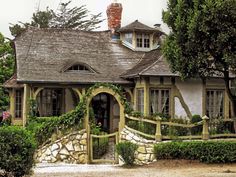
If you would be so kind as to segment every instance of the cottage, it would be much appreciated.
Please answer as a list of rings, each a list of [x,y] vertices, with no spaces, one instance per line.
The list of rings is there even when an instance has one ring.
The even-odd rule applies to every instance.
[[[119,3],[112,3],[107,10],[109,31],[84,31],[68,29],[46,29],[30,28],[14,40],[16,56],[16,71],[13,77],[6,82],[4,86],[9,89],[10,99],[10,110],[14,125],[25,125],[29,108],[28,107],[28,102],[30,98],[36,99],[38,107],[37,113],[39,117],[44,117],[57,116],[67,112],[75,108],[81,97],[89,87],[96,83],[107,83],[116,84],[122,86],[128,100],[136,111],[140,111],[145,115],[151,115],[155,113],[161,113],[169,115],[172,117],[186,117],[191,118],[193,114],[207,115],[211,118],[219,117],[230,118],[231,114],[230,107],[230,101],[226,92],[224,83],[222,79],[218,77],[207,78],[204,81],[200,79],[190,79],[183,82],[177,73],[172,73],[168,64],[161,52],[160,46],[165,35],[158,24],[154,27],[150,27],[142,23],[137,20],[127,26],[121,27],[121,21],[122,5]],[[123,108],[110,89],[101,89],[95,93],[90,104],[94,111],[96,121],[101,123],[104,130],[111,133],[117,131],[119,122],[123,119],[121,115]]]

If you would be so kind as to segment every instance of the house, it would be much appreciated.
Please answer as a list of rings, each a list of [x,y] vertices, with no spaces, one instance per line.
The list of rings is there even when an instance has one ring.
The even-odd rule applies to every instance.
[[[135,110],[141,112],[147,116],[156,113],[168,114],[172,117],[187,117],[191,118],[193,114],[207,115],[211,118],[220,117],[228,118],[231,116],[230,109],[230,101],[226,92],[223,79],[217,77],[207,78],[204,81],[198,78],[182,81],[178,74],[171,72],[169,65],[161,52],[160,46],[165,34],[161,31],[160,26],[150,27],[142,23],[137,20],[127,26],[121,27],[121,21],[122,5],[118,3],[112,3],[107,10],[109,31],[84,31],[68,29],[46,29],[30,28],[14,40],[16,56],[16,73],[3,85],[9,90],[10,98],[10,111],[15,125],[25,125],[29,108],[28,104],[30,98],[36,100],[38,107],[38,117],[44,117],[57,116],[67,112],[75,108],[83,94],[85,94],[87,89],[97,82],[116,84],[123,87],[128,101],[132,104]],[[98,92],[93,98],[90,105],[93,108],[96,120],[102,124],[103,129],[109,132],[113,132],[117,130],[120,119],[120,114],[121,106],[116,98],[111,94],[109,90],[105,89]]]

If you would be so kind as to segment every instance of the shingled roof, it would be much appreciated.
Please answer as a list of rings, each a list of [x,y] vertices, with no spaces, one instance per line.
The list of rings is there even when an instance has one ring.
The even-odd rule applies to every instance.
[[[142,23],[137,20],[131,23],[126,26],[123,27],[118,30],[118,32],[151,32],[149,33],[156,32],[162,34],[163,34],[165,33],[160,30],[161,29],[155,28],[153,28],[146,25]]]
[[[88,32],[76,30],[62,29],[39,29],[31,28],[15,39],[15,43],[17,64],[17,81],[21,83],[73,83],[77,84],[101,82],[106,82],[124,84],[131,82],[120,77],[121,74],[130,69],[133,68],[143,55],[143,52],[136,52],[129,49],[116,42],[112,42],[109,31],[97,32]],[[64,72],[63,68],[77,62],[84,63],[97,72],[92,73],[78,72]]]
[[[154,50],[149,52],[145,54],[139,62],[132,68],[121,75],[124,78],[132,78],[142,76],[178,76],[178,74],[172,73],[170,69],[169,65],[161,53],[161,51],[160,49],[156,49]]]

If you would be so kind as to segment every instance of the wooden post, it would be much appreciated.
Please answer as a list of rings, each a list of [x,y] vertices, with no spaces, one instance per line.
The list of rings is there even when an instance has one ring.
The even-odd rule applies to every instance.
[[[158,116],[156,120],[157,120],[156,129],[155,140],[159,142],[163,141],[162,140],[161,129],[161,119],[162,121],[161,117]]]
[[[208,140],[209,138],[209,127],[208,129],[209,121],[209,117],[207,117],[206,114],[203,118],[202,116],[203,124],[202,139],[204,140]]]

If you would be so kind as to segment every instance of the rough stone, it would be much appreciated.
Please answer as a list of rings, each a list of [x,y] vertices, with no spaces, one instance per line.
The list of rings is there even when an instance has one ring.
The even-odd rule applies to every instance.
[[[56,150],[52,152],[53,157],[56,157],[58,153],[58,151]]]
[[[72,141],[69,142],[65,145],[68,151],[74,151],[74,149]]]
[[[49,148],[48,147],[45,153],[45,155],[50,156],[51,154],[51,152]]]
[[[74,147],[75,152],[81,151],[80,145],[78,144],[77,143]]]
[[[81,145],[86,145],[87,143],[86,139],[82,139],[80,142]]]
[[[59,145],[57,144],[53,144],[51,148],[51,151],[55,151],[55,150],[59,149]]]
[[[70,155],[70,154],[64,147],[59,153],[59,154],[66,155]]]
[[[137,151],[144,154],[146,153],[146,148],[143,146],[139,146],[141,147],[138,147]]]

